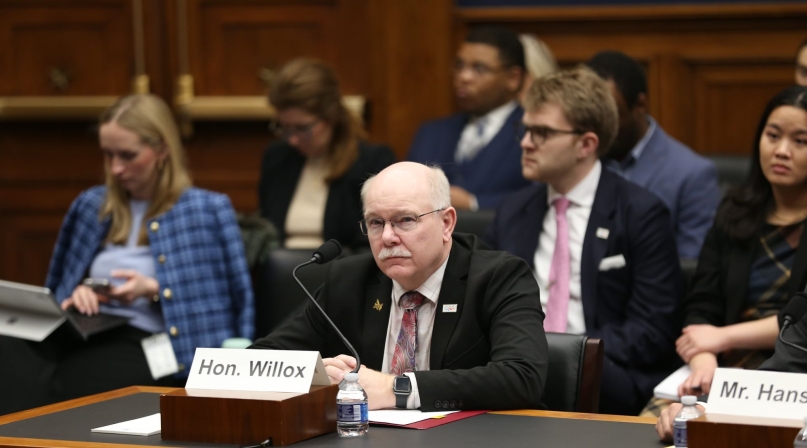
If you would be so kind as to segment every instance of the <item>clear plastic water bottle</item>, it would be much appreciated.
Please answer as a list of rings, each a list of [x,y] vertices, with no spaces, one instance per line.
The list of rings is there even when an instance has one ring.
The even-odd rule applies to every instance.
[[[798,434],[794,440],[793,448],[803,448],[807,447],[807,415],[804,418],[804,425],[802,429]]]
[[[688,396],[683,396],[681,401],[684,406],[674,419],[673,431],[674,439],[674,446],[677,448],[687,448],[687,420],[699,417],[704,414],[695,406],[698,397],[690,395]]]
[[[358,382],[359,377],[358,373],[351,372],[346,374],[343,381],[339,384],[339,391],[337,394],[337,432],[340,437],[351,437],[362,436],[367,434],[369,426],[368,409],[368,399],[367,395]]]

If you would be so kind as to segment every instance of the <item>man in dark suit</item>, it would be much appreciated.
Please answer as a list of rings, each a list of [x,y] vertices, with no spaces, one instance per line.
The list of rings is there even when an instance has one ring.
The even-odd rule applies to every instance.
[[[480,27],[470,31],[456,56],[454,72],[454,85],[457,103],[462,113],[425,123],[418,131],[410,148],[408,160],[442,167],[451,183],[451,204],[458,209],[494,209],[504,195],[529,184],[520,174],[520,147],[513,137],[513,129],[520,120],[523,112],[516,99],[524,78],[525,68],[523,47],[515,33],[499,27]]]
[[[360,383],[368,394],[370,409],[396,407],[432,410],[539,408],[547,371],[547,347],[537,284],[524,261],[503,252],[490,251],[472,235],[452,235],[457,213],[449,204],[449,183],[440,169],[404,161],[388,168],[366,182],[362,190],[365,220],[360,225],[369,238],[372,254],[362,254],[334,261],[316,299],[359,353],[361,360]],[[331,382],[337,383],[357,364],[321,315],[312,305],[268,336],[255,342],[253,348],[321,351]]]
[[[707,232],[712,225],[716,209],[721,197],[715,165],[666,133],[648,113],[647,100],[647,84],[643,69],[636,61],[623,53],[615,51],[604,51],[595,55],[585,64],[607,81],[618,108],[620,123],[619,130],[614,142],[607,151],[606,166],[631,181],[645,188],[659,197],[670,211],[680,259],[697,259]]]
[[[667,208],[655,195],[603,168],[598,158],[616,135],[618,118],[615,104],[604,81],[589,69],[579,68],[539,78],[527,93],[521,135],[523,174],[527,179],[544,182],[526,188],[504,199],[485,238],[494,249],[505,250],[526,260],[535,270],[546,315],[545,327],[548,331],[584,334],[605,340],[605,354],[601,401],[601,412],[636,415],[650,397],[653,387],[673,370],[674,342],[681,326],[677,316],[680,280],[679,264]]]

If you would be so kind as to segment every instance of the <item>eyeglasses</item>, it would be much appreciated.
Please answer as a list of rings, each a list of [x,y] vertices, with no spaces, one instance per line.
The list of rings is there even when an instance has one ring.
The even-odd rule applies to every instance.
[[[503,70],[503,67],[491,67],[485,64],[477,62],[468,64],[461,60],[455,61],[454,70],[455,75],[462,73],[465,69],[470,69],[472,74],[480,77],[492,73]]]
[[[389,222],[393,228],[403,232],[411,231],[416,227],[421,217],[434,213],[445,210],[445,208],[442,208],[419,215],[408,214],[396,216],[388,220],[385,220],[381,218],[369,218],[359,221],[360,228],[363,234],[367,235],[376,236],[382,233],[386,222]]]
[[[515,134],[515,139],[520,143],[528,132],[534,145],[539,146],[545,144],[548,139],[560,134],[570,134],[581,135],[585,132],[578,130],[563,130],[545,126],[527,126],[522,123],[516,123],[514,128]]]
[[[269,123],[269,128],[278,138],[287,139],[291,138],[293,136],[297,136],[300,138],[310,138],[314,127],[319,123],[319,119],[307,124],[283,126],[279,121],[273,121]]]

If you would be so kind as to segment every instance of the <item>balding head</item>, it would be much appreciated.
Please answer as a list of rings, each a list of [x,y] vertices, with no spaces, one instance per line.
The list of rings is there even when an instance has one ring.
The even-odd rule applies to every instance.
[[[444,262],[451,248],[451,236],[456,220],[456,212],[450,205],[449,184],[442,170],[411,162],[402,162],[390,166],[364,183],[361,193],[365,219],[390,221],[405,216],[397,227],[386,222],[381,226],[368,226],[368,237],[378,266],[385,274],[409,290],[416,289]],[[417,223],[410,229],[401,229],[413,220]]]

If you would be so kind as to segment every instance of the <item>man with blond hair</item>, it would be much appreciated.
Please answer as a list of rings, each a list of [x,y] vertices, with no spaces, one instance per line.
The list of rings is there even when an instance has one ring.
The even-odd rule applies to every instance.
[[[396,407],[431,411],[438,410],[539,408],[547,370],[547,347],[538,287],[526,263],[510,254],[488,250],[474,235],[452,235],[457,215],[450,203],[449,182],[441,169],[405,161],[389,167],[365,183],[361,193],[365,218],[358,224],[369,239],[372,254],[360,254],[332,262],[326,280],[317,294],[317,300],[359,353],[362,363],[358,380],[367,393],[370,409]],[[271,334],[257,341],[252,348],[321,351],[331,381],[336,385],[357,363],[313,304]]]
[[[493,248],[510,252],[526,260],[534,270],[541,292],[542,304],[546,313],[545,330],[589,335],[604,340],[605,354],[600,404],[601,413],[637,414],[650,397],[653,387],[673,370],[676,357],[674,343],[681,327],[676,314],[681,279],[674,237],[667,208],[655,195],[603,168],[599,159],[616,136],[618,123],[617,108],[605,82],[589,69],[580,68],[545,76],[534,83],[525,97],[525,114],[517,133],[522,149],[522,173],[526,179],[539,182],[504,199],[486,238]]]

